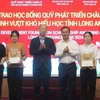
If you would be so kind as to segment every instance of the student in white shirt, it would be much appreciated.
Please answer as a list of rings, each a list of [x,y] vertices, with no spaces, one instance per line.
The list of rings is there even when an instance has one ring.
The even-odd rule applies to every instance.
[[[81,84],[82,96],[82,100],[94,100],[95,99],[95,95],[96,81],[96,63],[95,65],[96,59],[100,58],[98,56],[98,50],[97,46],[92,43],[93,36],[91,32],[85,32],[84,35],[85,44],[81,45],[80,48],[80,54],[81,66],[80,64],[81,68],[80,73]],[[89,59],[92,55],[94,60],[94,62],[93,66],[89,65],[92,63],[87,62],[89,63],[85,66],[86,65],[82,65],[82,61],[81,56],[84,54],[85,59]],[[89,94],[88,96],[88,92],[87,88],[89,85]],[[89,96],[89,99],[88,98]]]
[[[68,27],[62,27],[61,32],[61,34],[63,38],[63,40],[59,41],[56,45],[56,50],[55,57],[59,58],[59,77],[60,91],[60,95],[59,100],[66,100],[67,98],[67,82],[68,84],[68,91],[69,99],[67,100],[76,100],[75,94],[76,84],[76,67],[75,60],[76,62],[76,57],[79,53],[79,46],[76,41],[72,40],[69,39],[70,32],[70,28]]]

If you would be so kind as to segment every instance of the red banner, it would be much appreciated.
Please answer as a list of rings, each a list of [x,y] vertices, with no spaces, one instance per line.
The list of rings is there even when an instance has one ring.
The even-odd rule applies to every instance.
[[[100,40],[100,6],[100,0],[1,0],[0,3],[0,42],[7,43],[8,43],[11,41],[9,36],[11,31],[13,30],[17,30],[19,31],[21,35],[20,37],[20,41],[24,43],[26,46],[28,56],[30,56],[29,51],[28,53],[29,48],[30,40],[35,37],[39,35],[38,28],[38,26],[42,23],[43,23],[47,24],[48,28],[48,31],[47,36],[48,36],[54,39],[55,43],[60,40],[62,39],[60,31],[61,27],[66,26],[70,27],[71,31],[71,35],[70,38],[77,40],[78,43],[80,44],[84,42],[83,35],[85,31],[90,31],[94,34],[93,41],[93,42],[99,46],[100,46],[99,42]]]

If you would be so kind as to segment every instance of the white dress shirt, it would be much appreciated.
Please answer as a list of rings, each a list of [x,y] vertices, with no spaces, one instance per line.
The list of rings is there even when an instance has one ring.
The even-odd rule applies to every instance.
[[[100,59],[100,54],[98,49],[97,46],[92,43],[88,46],[84,45],[86,44],[80,45],[80,54],[78,58],[78,59],[80,63],[81,58],[79,57],[83,54],[92,54],[94,59],[96,60]],[[90,65],[91,70],[92,69],[94,69],[96,65],[92,68]]]
[[[97,47],[97,46],[92,43],[88,46],[84,45],[86,44],[80,45],[80,55],[83,54],[92,54],[95,60],[100,59],[99,51]]]
[[[77,42],[73,40],[68,40],[68,42],[66,42],[63,40],[59,41],[56,45],[56,50],[55,57],[59,58],[59,62],[61,63],[65,63],[68,64],[76,61],[76,57],[79,53],[79,46]],[[63,54],[64,47],[65,49],[68,45],[69,53],[67,53]]]
[[[40,42],[42,44],[44,44],[45,40],[45,37],[43,37],[43,38],[39,36]]]
[[[100,47],[98,52],[99,60],[99,65],[100,63]]]

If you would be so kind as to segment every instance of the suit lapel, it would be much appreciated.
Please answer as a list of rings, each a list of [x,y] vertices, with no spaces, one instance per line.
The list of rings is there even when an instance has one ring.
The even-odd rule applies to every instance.
[[[48,37],[45,37],[45,41],[44,44],[47,45],[47,41],[48,43],[47,38]]]
[[[40,40],[38,36],[37,39],[36,45],[39,46],[40,46]]]

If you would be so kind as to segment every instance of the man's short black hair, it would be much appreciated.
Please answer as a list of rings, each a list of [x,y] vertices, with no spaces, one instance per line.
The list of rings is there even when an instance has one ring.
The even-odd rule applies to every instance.
[[[63,29],[67,28],[69,31],[70,33],[70,28],[66,26],[65,26],[61,28],[61,33]]]

